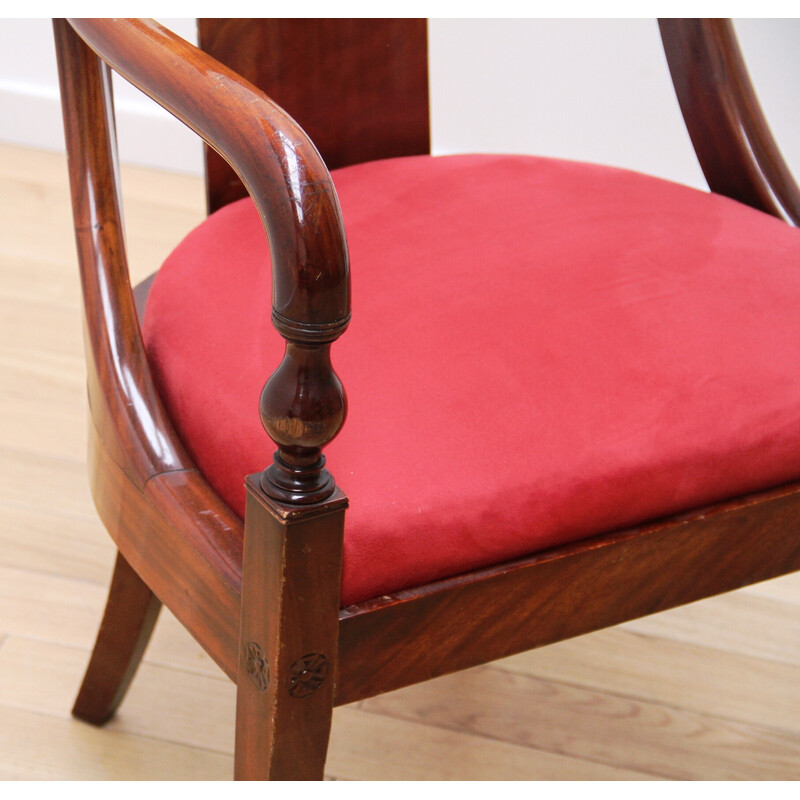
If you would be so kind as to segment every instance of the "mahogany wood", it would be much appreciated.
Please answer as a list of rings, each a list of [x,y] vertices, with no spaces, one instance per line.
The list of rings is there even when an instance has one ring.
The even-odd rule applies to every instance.
[[[71,22],[80,35],[108,64],[186,123],[229,161],[246,185],[260,213],[269,240],[273,273],[272,320],[287,343],[287,357],[266,384],[261,414],[269,434],[279,432],[275,462],[262,478],[264,490],[280,500],[313,503],[333,493],[334,481],[325,468],[321,448],[335,436],[345,416],[345,395],[330,363],[329,346],[347,327],[350,316],[349,265],[340,208],[330,175],[312,142],[292,119],[260,91],[198,49],[153,22],[138,20],[84,20]],[[303,351],[303,369],[293,369],[298,348]],[[321,396],[328,416],[319,418]]]
[[[100,699],[78,701],[75,707],[100,720],[120,699],[145,641],[158,596],[234,681],[238,680],[237,777],[321,777],[333,703],[344,703],[758,581],[800,568],[800,485],[784,487],[402,592],[346,609],[337,609],[344,497],[337,493],[320,501],[321,488],[335,490],[323,470],[319,451],[343,421],[345,411],[329,357],[330,343],[345,329],[349,312],[347,257],[336,198],[325,167],[306,135],[265,96],[209,57],[151,23],[105,20],[76,23],[77,29],[103,57],[221,150],[242,176],[265,220],[275,262],[274,320],[287,341],[287,357],[261,403],[266,425],[282,447],[272,479],[250,479],[246,530],[199,474],[172,428],[150,377],[127,274],[114,165],[114,137],[108,69],[64,21],[55,23],[78,248],[84,292],[90,405],[90,472],[97,509],[121,553],[106,617],[109,624],[129,591],[134,611],[112,655],[113,636],[101,630],[89,674],[109,663],[113,671]],[[694,23],[666,26],[667,50],[691,39]],[[736,65],[730,36],[705,33],[727,64]],[[754,157],[773,193],[782,180],[773,160]],[[320,682],[305,699],[279,693],[293,681]],[[274,680],[271,692],[259,689],[268,668]],[[736,113],[745,116],[751,106],[741,102]],[[284,493],[284,503],[274,498],[276,484]],[[744,128],[764,134],[757,121]],[[701,125],[692,137],[706,137]]]
[[[426,19],[202,19],[198,21],[199,47],[264,91],[276,103],[290,112],[316,145],[329,169],[382,158],[423,154],[430,152]],[[212,150],[206,147],[209,212],[245,195],[245,190],[230,167]]]
[[[666,55],[679,103],[699,161],[711,190],[800,225],[800,191],[789,170],[771,133],[753,88],[730,19],[661,19],[659,23]]]
[[[201,478],[173,429],[154,386],[144,350],[128,276],[116,178],[116,156],[109,70],[63,19],[54,22],[76,234],[83,293],[88,390],[92,421],[90,428],[90,474],[95,501],[101,517],[124,558],[158,597],[164,601],[218,662],[235,645],[238,632],[239,586],[241,579],[241,523]],[[185,596],[194,596],[198,605],[181,603]]]
[[[154,386],[141,339],[129,281],[116,176],[115,126],[111,106],[110,71],[63,20],[54,22],[69,163],[76,236],[84,300],[85,341],[90,405],[94,422],[117,461],[140,489],[152,475],[192,466],[187,453],[174,432]]]
[[[123,698],[134,676],[157,620],[161,604],[150,589],[130,566],[122,555],[118,553],[110,586],[107,605],[88,667],[72,711],[74,716],[95,724],[102,724],[112,717]]]
[[[347,500],[340,491],[327,502],[317,504],[312,514],[308,509],[278,505],[263,492],[257,475],[247,479],[247,499],[236,727],[235,772],[236,779],[322,779],[331,724],[335,683],[344,516]]]
[[[242,522],[221,501],[196,470],[178,470],[153,477],[142,492],[111,456],[97,432],[90,428],[90,473],[92,494],[100,517],[114,542],[131,566],[232,680],[236,681],[240,606],[242,550]]]
[[[347,703],[403,686],[620,623],[800,569],[800,483],[782,489],[707,508],[642,527],[593,538],[513,562],[417,588],[342,610],[336,704]]]
[[[305,328],[327,341],[332,341],[346,326],[350,311],[348,259],[338,200],[327,169],[315,147],[298,125],[264,94],[218,62],[151,20],[74,20],[70,23],[95,52],[127,79],[178,117],[214,148],[225,155],[246,184],[266,227],[273,264],[273,311],[282,318],[283,332],[304,339]]]

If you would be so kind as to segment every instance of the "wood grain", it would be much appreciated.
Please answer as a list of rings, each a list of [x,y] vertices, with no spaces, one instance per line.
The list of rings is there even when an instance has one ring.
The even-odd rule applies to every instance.
[[[74,717],[101,726],[113,716],[123,699],[135,675],[161,610],[161,602],[130,566],[121,554],[117,555],[104,614],[88,666],[72,710]]]
[[[377,599],[342,611],[338,702],[345,703],[501,657],[644,616],[800,568],[800,491],[796,485],[680,515],[657,523],[572,544],[511,563]],[[646,618],[635,624],[648,625]]]
[[[47,575],[68,575],[103,587],[110,577],[115,550],[99,520],[72,516],[48,509],[34,509],[14,507],[0,502],[0,550],[3,554],[2,566],[37,572]]]
[[[235,774],[236,780],[319,780],[323,777],[331,726],[336,674],[344,520],[347,499],[338,491],[325,503],[301,507],[277,505],[263,490],[257,476],[248,476],[245,524],[236,721]]]
[[[103,729],[170,742],[194,748],[232,755],[234,726],[235,686],[219,672],[214,675],[188,672],[184,669],[156,664],[148,657],[131,689],[125,708]],[[69,703],[82,676],[89,654],[87,650],[13,636],[0,651],[0,676],[7,679],[13,676],[13,689],[6,680],[0,687],[0,705],[52,716],[69,717]],[[202,713],[199,717],[193,692],[195,697],[203,697]]]
[[[223,65],[151,20],[72,20],[71,25],[95,51],[118,72],[184,122],[228,160],[242,178],[257,207],[269,238],[273,275],[273,310],[288,322],[301,326],[330,325],[330,334],[343,332],[350,313],[349,268],[340,209],[327,167],[304,131],[263,93]],[[65,50],[72,47],[88,71],[93,61],[59,24]],[[77,100],[82,90],[76,84],[69,95],[72,125],[78,118],[70,103]],[[104,170],[97,170],[96,177],[105,182],[111,180]],[[91,149],[98,150],[101,139],[97,133]],[[71,76],[65,72],[65,92]]]
[[[32,712],[0,706],[0,780],[86,780],[90,779],[111,780],[224,780],[232,771],[232,756],[218,754],[145,737],[107,731],[65,718],[51,718]]]
[[[714,621],[710,622],[707,612],[700,616],[698,607],[691,604],[669,615],[657,615],[627,623],[627,629],[647,634],[668,634],[673,640],[702,645],[704,638],[713,632],[719,647],[729,652],[759,657],[800,667],[800,618],[795,607],[760,596],[748,597],[738,593],[710,599],[708,610]]]
[[[800,573],[795,573],[785,576],[780,582],[770,581],[755,584],[743,589],[744,595],[752,595],[770,598],[783,602],[792,603],[796,603],[800,602]]]
[[[565,776],[588,779],[646,779],[650,776],[622,767],[614,767],[466,733],[343,707],[334,711],[334,729],[326,772],[327,777],[340,779],[405,780],[414,778],[529,779]],[[104,730],[110,731],[110,747],[122,736],[192,748],[196,756],[196,779],[208,778],[209,768],[201,762],[205,756],[216,754],[230,756],[233,751],[233,731],[234,685],[223,676],[211,677],[145,663],[123,708]],[[31,711],[56,730],[66,720],[75,682],[79,680],[88,651],[12,637],[5,648],[0,648],[0,708]],[[148,775],[164,775],[162,760],[150,765],[130,763],[115,765],[117,773],[144,780]],[[122,751],[120,760],[131,759],[130,752]],[[202,709],[198,709],[196,697],[204,697]],[[163,712],[154,716],[153,709]]]
[[[261,89],[297,120],[321,152],[329,170],[376,159],[429,153],[430,147],[428,89],[427,21],[420,19],[202,19],[197,22],[200,47]],[[245,195],[243,186],[229,166],[212,150],[206,147],[209,212]]]
[[[743,655],[726,651],[724,632],[707,630],[715,619],[714,609],[704,603],[694,622],[703,638],[701,642],[690,644],[670,638],[668,633],[644,635],[623,626],[565,641],[554,647],[542,648],[495,662],[497,669],[684,709],[701,714],[800,734],[800,691],[785,691],[800,681],[800,667],[770,660],[760,655]],[[784,637],[800,656],[800,644],[791,638],[789,627],[768,613],[760,617],[761,629]],[[681,609],[665,613],[662,617],[681,616]],[[753,641],[758,642],[758,634],[750,632]],[[780,587],[782,580],[771,582]]]
[[[489,668],[477,668],[363,702],[361,709],[457,730],[465,730],[500,741],[522,742],[534,748],[607,764],[626,763],[646,774],[677,779],[709,778],[731,780],[757,776],[767,780],[777,773],[795,780],[800,776],[797,760],[800,735],[697,714],[677,707],[572,686],[560,681],[548,681]],[[452,697],[469,698],[468,702],[452,703]]]

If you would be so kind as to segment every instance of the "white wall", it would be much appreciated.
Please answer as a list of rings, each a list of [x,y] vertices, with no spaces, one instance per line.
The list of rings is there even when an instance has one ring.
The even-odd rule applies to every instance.
[[[433,143],[437,152],[491,151],[535,153],[622,166],[705,188],[705,181],[699,168],[672,87],[655,20],[433,20],[430,27]],[[800,20],[737,20],[737,32],[768,119],[796,176],[800,177],[800,101],[797,94],[800,78]]]
[[[0,24],[0,140],[45,149],[64,150],[57,72],[50,19],[1,19]],[[199,174],[202,168],[202,147],[199,139],[170,115],[115,74],[115,104],[117,117],[120,157],[124,161],[167,169],[175,169]],[[196,41],[194,20],[164,19],[163,23],[185,38]]]
[[[436,153],[476,151],[528,152],[625,166],[694,185],[704,186],[673,94],[655,20],[467,20],[438,19],[430,23],[432,126],[433,148]],[[63,148],[54,57],[49,20],[0,20],[0,140],[47,148]],[[800,176],[800,103],[796,98],[800,77],[800,20],[737,20],[737,30],[765,111],[795,175]],[[198,172],[201,167],[200,146],[196,138],[131,87],[122,84],[117,90],[120,147],[122,160]],[[194,35],[192,20],[161,20],[186,39]]]

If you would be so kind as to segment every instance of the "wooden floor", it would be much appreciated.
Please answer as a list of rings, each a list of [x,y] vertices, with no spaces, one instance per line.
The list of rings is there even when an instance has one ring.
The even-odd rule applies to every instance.
[[[114,551],[94,513],[85,473],[85,401],[78,285],[63,156],[0,146],[0,639],[0,779],[228,779],[232,773],[234,688],[169,615],[164,615],[133,688],[117,717],[102,730],[70,719],[69,711],[100,619]],[[800,779],[800,576],[792,576],[336,710],[327,773],[335,779]],[[154,270],[176,240],[203,216],[199,180],[139,170],[124,170],[130,258],[136,281]]]

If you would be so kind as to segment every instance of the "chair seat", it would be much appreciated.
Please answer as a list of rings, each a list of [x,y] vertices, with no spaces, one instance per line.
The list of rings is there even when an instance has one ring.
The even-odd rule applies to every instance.
[[[800,231],[731,200],[624,170],[525,156],[424,156],[361,164],[333,172],[347,229],[352,268],[353,316],[350,328],[333,347],[333,363],[347,391],[350,412],[342,431],[326,450],[330,470],[351,501],[346,520],[342,601],[347,605],[575,540],[800,478]],[[238,514],[244,513],[243,477],[270,464],[274,448],[259,423],[258,400],[263,383],[283,357],[283,343],[270,322],[269,256],[263,230],[252,203],[245,199],[214,214],[179,245],[161,269],[150,293],[143,332],[158,386],[182,439],[207,479]]]

